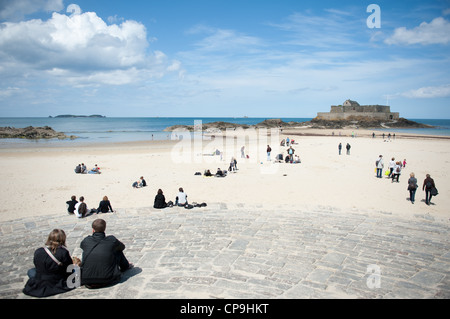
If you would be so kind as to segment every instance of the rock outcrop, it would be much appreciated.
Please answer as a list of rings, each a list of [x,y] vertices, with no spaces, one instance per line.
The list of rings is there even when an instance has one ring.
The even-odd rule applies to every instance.
[[[327,129],[334,129],[357,128],[372,129],[395,128],[433,128],[433,126],[422,124],[402,118],[395,120],[383,120],[365,117],[355,117],[357,116],[345,119],[332,120],[315,118],[310,121],[302,122],[285,122],[280,119],[269,119],[254,125],[246,125],[224,122],[215,122],[202,124],[202,131],[207,132],[225,131],[229,129],[244,128],[242,129],[255,128],[279,128],[283,129],[292,128],[304,128]],[[165,131],[173,131],[180,130],[194,131],[194,125],[175,125],[165,129]]]
[[[74,136],[68,136],[61,132],[57,132],[48,126],[42,127],[34,127],[30,126],[24,128],[4,127],[0,127],[0,138],[7,138],[30,139],[34,139],[32,140],[41,139],[55,139],[53,138],[62,139],[74,139],[78,137]]]

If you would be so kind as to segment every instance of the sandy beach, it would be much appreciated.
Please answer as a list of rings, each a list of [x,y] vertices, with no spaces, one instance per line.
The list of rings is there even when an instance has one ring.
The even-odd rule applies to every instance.
[[[66,203],[72,195],[85,197],[88,208],[96,208],[104,195],[108,196],[113,207],[122,209],[144,207],[152,207],[158,189],[162,189],[167,201],[174,201],[179,187],[183,187],[191,203],[225,203],[231,207],[235,205],[276,210],[281,208],[306,209],[318,206],[327,207],[337,214],[346,211],[378,212],[406,217],[421,214],[448,221],[450,217],[450,182],[447,170],[450,157],[450,140],[446,138],[435,138],[397,133],[395,139],[383,140],[378,131],[376,139],[371,137],[372,131],[356,130],[356,137],[352,138],[351,130],[332,131],[305,129],[291,129],[267,137],[262,133],[234,131],[231,137],[225,138],[220,134],[215,134],[215,138],[192,141],[188,139],[178,140],[120,143],[96,145],[80,145],[73,147],[28,146],[0,149],[0,170],[2,202],[0,209],[0,220],[4,221],[33,216],[66,214]],[[381,153],[384,159],[384,171],[388,169],[388,163],[391,158],[407,162],[398,184],[385,177],[378,179],[375,172],[375,161]],[[286,155],[287,147],[280,145],[280,140],[287,137],[295,140],[293,147],[302,160],[300,164],[274,163],[275,156],[279,153]],[[435,181],[440,194],[432,199],[432,205],[428,206],[424,203],[425,194],[422,190],[422,183],[428,172]],[[238,170],[224,178],[197,176],[196,172],[203,172],[209,168],[214,174],[218,168],[227,169],[232,156],[236,157]],[[408,199],[407,182],[410,172],[415,172],[419,184],[414,205]],[[103,174],[74,174],[74,167],[83,162],[90,169],[97,163]],[[148,187],[135,189],[130,185],[142,175],[146,179]],[[266,144],[272,146],[271,161],[267,161]],[[351,146],[350,156],[346,154],[345,146],[348,142]],[[241,146],[250,158],[241,158]],[[338,154],[338,143],[343,145],[342,155]],[[212,155],[218,148],[224,155]],[[185,208],[165,208],[167,214],[176,209]]]

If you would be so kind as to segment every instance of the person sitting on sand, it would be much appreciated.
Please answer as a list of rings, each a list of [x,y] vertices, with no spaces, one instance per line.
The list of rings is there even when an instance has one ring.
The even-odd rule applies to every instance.
[[[140,187],[146,187],[147,185],[147,184],[143,176],[141,176],[140,179]]]
[[[168,205],[165,200],[165,196],[163,195],[163,191],[160,189],[158,189],[157,194],[155,197],[154,201],[154,205],[153,207],[157,209],[162,209],[168,207]]]
[[[204,176],[209,177],[213,176],[209,169],[205,171]]]
[[[216,173],[215,176],[216,177],[225,177],[226,175],[226,170],[224,171],[219,168],[218,168]]]
[[[83,162],[81,165],[81,174],[86,174],[87,172],[87,168],[85,164]]]
[[[179,192],[176,197],[175,205],[178,206],[184,206],[188,204],[187,198],[187,194],[185,193],[184,192],[183,188],[180,187],[179,190]]]
[[[80,202],[75,205],[75,207],[74,214],[75,214],[77,218],[83,218],[87,216],[91,211],[87,206],[87,204],[83,202],[85,200],[83,196],[82,195],[79,199]]]
[[[76,166],[75,171],[76,174],[80,174],[81,172],[81,164],[78,164],[78,166]]]
[[[92,167],[92,169],[88,172],[91,174],[101,174],[100,169],[96,163],[93,169]]]
[[[102,219],[95,219],[92,224],[92,235],[84,238],[79,247],[83,250],[81,269],[82,267],[81,285],[84,285],[88,288],[100,288],[108,286],[118,282],[123,272],[129,269],[133,268],[133,264],[129,263],[123,252],[126,246],[113,235],[106,236],[105,232],[106,228],[106,221]]]
[[[68,267],[74,263],[66,246],[66,235],[64,231],[60,229],[54,229],[49,235],[44,247],[39,248],[35,251],[33,260],[35,267],[28,271],[28,276],[29,278],[23,290],[24,294],[35,297],[47,297],[70,291],[74,288],[67,287],[67,280],[70,274],[68,271]]]
[[[75,195],[73,195],[72,197],[71,195],[71,200],[66,202],[67,206],[68,204],[67,210],[69,214],[74,214],[75,208],[75,206],[78,202]]]
[[[114,210],[113,210],[110,202],[107,196],[104,196],[102,201],[100,201],[99,206],[97,210],[97,213],[103,213],[114,212]]]

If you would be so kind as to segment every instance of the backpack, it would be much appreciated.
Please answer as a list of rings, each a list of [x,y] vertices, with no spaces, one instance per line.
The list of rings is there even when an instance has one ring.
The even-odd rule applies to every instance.
[[[78,208],[78,212],[83,216],[85,216],[85,215],[87,212],[87,205],[85,203],[81,203]]]
[[[396,169],[396,173],[400,173],[400,167],[397,167]]]
[[[408,188],[408,190],[413,190],[417,189],[417,186],[414,182],[410,182]]]

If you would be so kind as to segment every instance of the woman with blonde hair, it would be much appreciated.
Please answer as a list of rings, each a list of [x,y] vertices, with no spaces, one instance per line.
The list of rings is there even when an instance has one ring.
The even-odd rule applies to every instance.
[[[106,213],[110,211],[113,212],[115,211],[113,210],[110,202],[107,196],[104,196],[102,201],[100,201],[99,206],[97,210],[97,213]]]
[[[415,175],[412,171],[410,174],[410,178],[408,180],[408,189],[410,193],[410,200],[413,205],[415,201],[415,196],[416,190],[418,187],[417,182],[417,178],[416,180]]]
[[[27,282],[23,290],[23,293],[34,297],[46,297],[66,292],[72,289],[67,286],[67,279],[72,272],[68,272],[68,266],[74,263],[66,246],[66,235],[64,231],[60,229],[54,229],[49,235],[44,247],[38,248],[35,252],[33,261],[35,266],[36,267],[28,271],[29,280]]]

